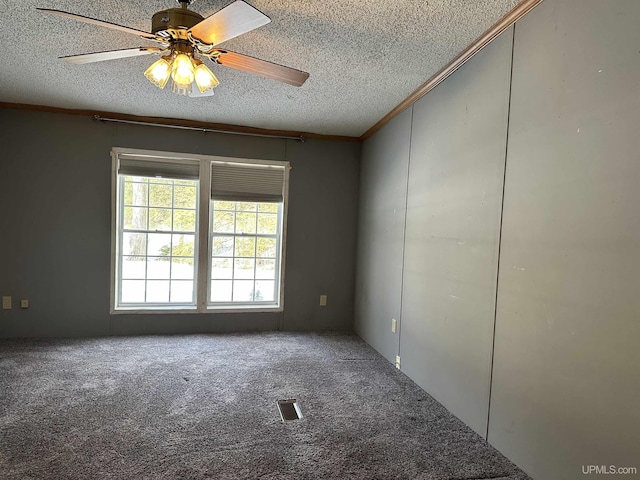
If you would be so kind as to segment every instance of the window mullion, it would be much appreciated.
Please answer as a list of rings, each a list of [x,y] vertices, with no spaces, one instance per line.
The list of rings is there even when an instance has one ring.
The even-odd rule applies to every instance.
[[[279,282],[276,284],[274,283],[274,295],[277,300],[281,299],[282,279],[282,271],[281,273],[283,252],[282,243],[282,236],[284,231],[283,218],[283,212],[284,204],[277,207],[277,232],[279,232],[276,236],[276,251],[275,274],[274,282]]]
[[[238,206],[237,202],[234,202],[234,214],[233,245],[233,249],[232,253],[233,257],[232,261],[231,290],[231,302],[235,301],[234,300],[235,280],[236,251],[237,229]]]
[[[259,215],[258,208],[258,204],[256,204],[256,220],[255,224],[254,251],[254,258],[253,265],[254,263],[253,272],[253,296],[252,301],[256,302],[256,285],[257,263],[257,250],[258,244],[257,246],[258,232],[258,221]]]
[[[146,182],[147,198],[146,206],[147,216],[147,220],[146,224],[147,232],[145,236],[145,260],[144,291],[144,301],[147,302],[148,276],[148,266],[149,242],[150,220],[150,196],[151,184],[147,178]]]
[[[210,211],[211,197],[211,176],[210,172],[211,166],[211,161],[201,161],[200,166],[200,171],[199,194],[198,199],[199,203],[197,233],[198,240],[196,258],[196,270],[194,291],[197,291],[197,306],[200,311],[205,311],[209,301],[210,277],[211,277],[209,265],[210,265],[211,249],[210,223],[211,219]]]
[[[124,206],[121,205],[119,211],[118,230],[119,228],[118,237],[118,273],[117,271],[118,282],[117,301],[118,305],[122,302],[122,298],[123,256],[119,253],[123,247],[123,241],[124,235],[123,231],[124,221]],[[124,180],[122,177],[118,177],[118,183],[117,198],[120,198],[121,193],[124,197]]]
[[[174,217],[175,195],[175,182],[176,181],[172,182],[171,213],[171,237],[169,253],[169,293],[168,302],[171,303],[171,298],[172,284],[171,280],[172,276],[173,256],[174,236],[173,232],[174,230]]]
[[[231,300],[229,301],[233,302],[234,295],[235,279],[235,267],[236,261],[235,252],[236,238],[234,234],[233,241],[233,245],[231,271]]]

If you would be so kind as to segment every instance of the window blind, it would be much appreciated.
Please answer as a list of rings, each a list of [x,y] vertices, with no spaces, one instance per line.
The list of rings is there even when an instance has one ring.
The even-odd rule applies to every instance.
[[[222,162],[212,162],[212,189],[211,196],[213,200],[232,201],[263,202],[283,202],[284,197],[285,165],[271,165],[249,164]]]
[[[151,177],[158,177],[176,179],[199,180],[199,160],[182,159],[181,161],[174,161],[170,162],[157,157],[153,157],[133,154],[118,154],[119,164],[118,173],[121,175]]]

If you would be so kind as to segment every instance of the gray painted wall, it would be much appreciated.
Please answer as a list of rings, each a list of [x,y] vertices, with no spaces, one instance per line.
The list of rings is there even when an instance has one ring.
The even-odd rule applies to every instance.
[[[512,29],[502,35],[442,84],[414,105],[408,192],[401,345],[400,350],[402,370],[458,417],[482,435],[486,434],[494,318],[499,233],[507,126],[512,39]]]
[[[361,252],[374,249],[394,257],[398,246],[361,219],[360,226],[357,287],[380,306],[391,305],[402,297],[400,344],[403,371],[537,480],[581,478],[587,465],[640,466],[640,348],[639,256],[640,100],[640,3],[635,0],[547,0],[515,25],[511,106],[508,110],[511,31],[507,32],[414,106],[411,139],[402,291],[398,295],[393,277],[387,286],[372,276],[371,256]],[[363,145],[361,191],[374,191],[380,175],[404,169],[398,138],[407,134],[389,124]],[[388,358],[396,343],[387,335],[388,323],[364,315],[356,321],[357,332]],[[361,196],[361,213],[385,200]],[[393,155],[376,156],[385,149],[397,152],[399,165],[380,165],[381,161],[394,162]],[[356,312],[365,312],[364,296],[356,295]],[[503,186],[505,207],[500,237],[500,217]],[[386,262],[384,271],[394,271],[394,263]],[[492,305],[497,309],[494,331]],[[403,193],[393,192],[391,203]],[[494,340],[493,368],[489,369]],[[608,478],[612,475],[590,475],[594,478]]]
[[[399,322],[401,314],[402,275],[407,185],[411,131],[412,107],[395,118],[385,127],[364,144],[362,157],[366,159],[361,168],[360,203],[357,261],[358,266],[356,292],[354,330],[393,364],[399,352]],[[398,322],[396,333],[392,333],[391,322],[394,317]]]
[[[640,3],[636,0],[597,0],[547,1],[516,25],[511,109],[499,283],[493,386],[489,440],[536,478],[566,480],[582,478],[582,465],[636,466],[639,473],[625,478],[640,478],[640,136]],[[594,475],[589,478],[612,478],[612,475]]]
[[[0,294],[13,296],[14,310],[0,310],[0,336],[84,336],[118,334],[177,333],[283,329],[290,330],[348,330],[352,329],[360,144],[311,140],[304,143],[274,139],[194,132],[151,127],[97,123],[86,117],[6,109],[0,111],[0,143],[3,149],[0,164],[0,217],[3,221],[0,237]],[[264,159],[289,160],[293,168],[291,173],[285,280],[285,312],[279,313],[223,314],[109,315],[111,191],[111,166],[110,151],[113,146]],[[19,309],[20,298],[28,298],[32,303],[28,310]],[[328,294],[328,307],[319,307],[319,294]]]

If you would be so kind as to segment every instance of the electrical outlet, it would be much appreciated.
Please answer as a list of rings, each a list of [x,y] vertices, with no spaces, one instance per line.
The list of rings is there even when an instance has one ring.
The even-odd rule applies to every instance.
[[[320,295],[320,306],[327,306],[327,295]]]
[[[400,356],[396,356],[395,365],[396,368],[399,369],[401,368],[401,361]]]
[[[26,309],[29,308],[29,300],[27,299],[22,299],[20,302],[20,306],[22,309]]]
[[[3,296],[2,299],[2,309],[6,310],[11,309],[12,309],[12,297],[10,296]]]
[[[391,330],[394,335],[397,331],[397,320],[394,318],[393,317],[391,324]]]

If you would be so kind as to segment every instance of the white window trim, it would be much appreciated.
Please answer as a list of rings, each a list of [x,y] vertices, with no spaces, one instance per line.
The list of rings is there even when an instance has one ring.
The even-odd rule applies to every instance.
[[[113,147],[111,151],[112,160],[111,217],[111,263],[110,286],[110,314],[146,314],[243,313],[276,312],[284,312],[284,296],[288,207],[290,162],[286,161],[241,158],[136,149],[121,147]],[[118,270],[119,213],[118,202],[119,193],[118,188],[118,157],[122,154],[132,154],[170,161],[177,161],[184,159],[200,161],[200,172],[197,227],[198,243],[196,258],[196,269],[194,278],[197,301],[195,306],[191,307],[166,305],[160,308],[157,304],[148,306],[117,306],[117,293],[116,289]],[[209,304],[211,283],[209,278],[209,265],[212,252],[212,246],[209,240],[211,215],[211,161],[283,166],[285,170],[284,181],[284,195],[282,211],[282,230],[280,246],[280,279],[278,305],[269,306],[262,304],[243,304],[236,306],[227,304],[219,306]],[[201,277],[207,280],[200,281]]]

